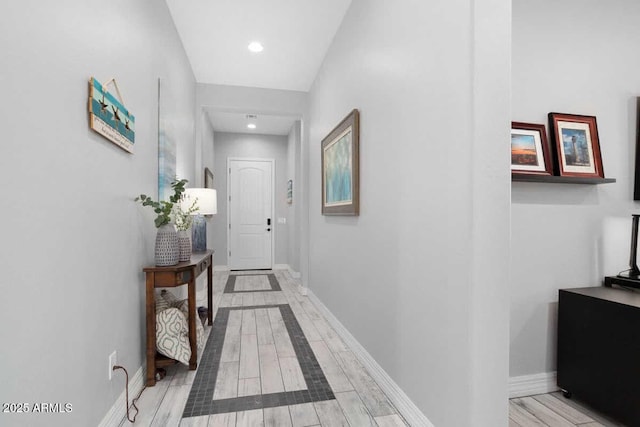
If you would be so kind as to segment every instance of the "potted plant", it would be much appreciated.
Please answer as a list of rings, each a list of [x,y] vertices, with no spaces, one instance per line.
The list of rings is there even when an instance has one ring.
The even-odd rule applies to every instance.
[[[184,202],[175,204],[173,214],[176,227],[178,231],[177,232],[179,248],[179,261],[186,261],[190,260],[192,249],[191,234],[189,230],[193,221],[192,215],[200,208],[197,205],[197,199],[184,211]]]
[[[147,195],[143,194],[135,198],[135,201],[140,201],[143,206],[150,206],[157,215],[154,221],[157,231],[155,246],[155,261],[157,266],[170,266],[179,263],[179,249],[177,233],[174,224],[172,223],[174,206],[178,205],[185,190],[185,186],[188,180],[183,179],[181,180],[175,180],[170,184],[175,193],[169,197],[169,201],[156,201]]]

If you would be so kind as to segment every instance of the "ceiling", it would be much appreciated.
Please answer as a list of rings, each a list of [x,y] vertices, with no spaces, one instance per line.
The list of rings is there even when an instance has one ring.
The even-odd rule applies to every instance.
[[[213,129],[217,132],[266,134],[267,135],[288,135],[295,121],[299,119],[298,117],[288,116],[258,115],[254,118],[248,119],[245,114],[241,114],[233,112],[224,112],[212,110],[207,112]],[[256,129],[248,129],[246,125],[250,122],[256,124]]]
[[[242,86],[301,91],[309,91],[317,72],[352,0],[167,0],[166,1],[198,82]],[[265,45],[262,53],[252,53],[247,48],[248,44],[256,40]]]
[[[302,91],[309,91],[317,72],[352,0],[166,0],[178,32],[194,72],[197,82],[228,85]],[[256,129],[247,129],[246,113],[209,110],[208,116],[215,131],[221,132],[287,135],[297,117],[290,117],[261,115],[255,121]],[[246,47],[253,41],[259,41],[265,46],[262,53],[252,53]]]

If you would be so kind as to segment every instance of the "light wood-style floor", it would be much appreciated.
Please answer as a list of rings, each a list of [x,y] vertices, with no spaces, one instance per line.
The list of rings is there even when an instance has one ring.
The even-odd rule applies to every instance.
[[[140,410],[135,422],[135,426],[230,427],[242,426],[289,427],[315,426],[394,427],[407,425],[381,390],[308,298],[298,292],[299,282],[283,271],[274,271],[283,291],[268,291],[269,285],[264,272],[256,272],[256,277],[236,277],[235,291],[257,290],[263,292],[223,293],[229,272],[214,272],[214,318],[219,307],[242,307],[283,304],[289,304],[336,398],[332,400],[187,418],[181,418],[197,371],[189,371],[183,364],[168,368],[166,378],[144,391],[137,405]],[[277,309],[255,308],[230,312],[214,395],[214,399],[292,391],[306,388],[300,367],[284,327],[282,317]],[[509,403],[509,427],[594,427],[598,426],[617,427],[623,426],[558,393],[547,394],[511,399]],[[126,419],[120,427],[132,425]],[[211,326],[204,329],[208,337]]]
[[[285,271],[274,271],[282,291],[267,291],[265,272],[254,272],[260,277],[236,277],[235,291],[255,290],[259,292],[223,293],[229,272],[214,272],[214,318],[219,307],[251,307],[265,305],[289,304],[336,398],[308,403],[187,418],[181,419],[188,396],[197,371],[189,371],[183,364],[168,368],[166,377],[154,386],[146,389],[137,404],[140,412],[136,419],[135,426],[163,426],[231,427],[247,426],[300,427],[304,426],[399,427],[407,425],[394,407],[357,359],[307,297],[300,295],[298,282]],[[298,362],[278,309],[256,308],[230,311],[214,395],[214,400],[252,395],[294,391],[306,388]],[[120,426],[131,425],[126,419]],[[207,327],[205,331],[208,336],[211,327]]]
[[[509,406],[509,427],[537,427],[541,426],[558,427],[573,427],[577,426],[584,427],[624,427],[624,425],[616,422],[594,411],[587,406],[574,399],[566,399],[560,391],[554,393],[511,399]]]

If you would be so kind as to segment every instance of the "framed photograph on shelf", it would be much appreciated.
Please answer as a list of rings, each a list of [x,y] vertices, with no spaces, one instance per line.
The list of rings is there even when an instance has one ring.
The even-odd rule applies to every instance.
[[[322,140],[321,149],[322,193],[322,215],[359,215],[359,111],[354,109]]]
[[[556,159],[557,175],[562,176],[587,177],[595,177],[604,178],[596,119],[594,116],[575,115],[560,113],[549,113],[549,122],[551,129],[551,135]]]
[[[512,122],[511,129],[511,168],[512,174],[522,174],[553,175],[553,170],[552,163],[544,124],[535,124],[519,122]]]

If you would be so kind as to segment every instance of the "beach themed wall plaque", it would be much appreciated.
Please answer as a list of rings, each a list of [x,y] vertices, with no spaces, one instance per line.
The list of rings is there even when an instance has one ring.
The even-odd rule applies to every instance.
[[[96,79],[92,77],[89,82],[89,104],[90,128],[129,153],[133,153],[133,147],[135,140],[135,117],[124,107],[122,97],[114,78],[110,80],[104,85],[100,84]],[[118,99],[108,92],[107,87],[111,83],[115,86]]]

